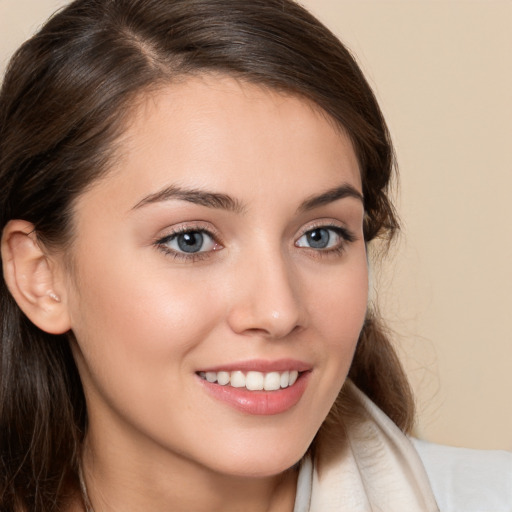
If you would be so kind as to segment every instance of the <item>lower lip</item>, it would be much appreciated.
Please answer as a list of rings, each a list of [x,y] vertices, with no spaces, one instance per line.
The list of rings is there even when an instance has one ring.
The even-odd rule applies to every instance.
[[[245,388],[236,388],[228,385],[224,386],[215,383],[211,383],[199,377],[201,383],[210,395],[244,413],[255,415],[274,415],[286,412],[298,403],[306,389],[309,378],[310,371],[301,373],[296,381],[292,386],[278,390],[272,391],[250,391]]]

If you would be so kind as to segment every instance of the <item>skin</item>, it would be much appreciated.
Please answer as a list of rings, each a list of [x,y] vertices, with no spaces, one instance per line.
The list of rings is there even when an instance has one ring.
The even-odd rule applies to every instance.
[[[358,162],[348,137],[321,112],[305,100],[222,77],[197,77],[165,88],[145,98],[120,141],[119,156],[112,170],[77,199],[74,218],[76,236],[69,254],[54,266],[64,282],[61,299],[76,339],[73,349],[85,391],[90,420],[84,453],[84,472],[95,511],[233,511],[293,510],[297,470],[289,469],[303,456],[330,409],[346,377],[367,307],[367,260],[362,231],[363,203],[357,197],[345,197],[302,210],[303,203],[343,184],[362,192]],[[290,357],[310,365],[307,388],[297,404],[284,413],[265,416],[244,413],[206,393],[197,372],[204,368],[257,359],[270,361]],[[230,195],[236,209],[214,208],[178,198],[154,198],[160,190],[178,187]],[[176,238],[157,243],[178,228],[211,232],[203,251],[190,259],[176,254]],[[334,248],[311,248],[305,233],[326,225],[350,231],[352,242],[332,231],[328,232]]]

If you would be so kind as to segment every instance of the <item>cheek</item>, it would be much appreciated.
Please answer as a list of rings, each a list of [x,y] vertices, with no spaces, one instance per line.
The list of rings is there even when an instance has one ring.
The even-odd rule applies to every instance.
[[[194,358],[190,357],[215,327],[219,318],[216,303],[205,288],[176,277],[172,280],[168,271],[150,273],[144,270],[144,262],[137,268],[134,263],[129,274],[121,270],[123,266],[102,267],[84,266],[81,278],[88,285],[80,287],[80,295],[76,300],[73,329],[78,345],[75,355],[88,401],[89,415],[101,422],[115,414],[146,431],[149,427],[144,422],[144,417],[167,426],[175,424],[170,411],[177,406],[184,411],[188,402],[181,403],[180,398],[187,395],[187,382],[182,376],[191,374]]]
[[[341,268],[339,272],[324,276],[317,285],[311,287],[312,301],[311,299],[312,316],[317,327],[325,330],[326,336],[335,346],[355,343],[363,324],[367,309],[368,295],[368,274],[366,258],[363,254],[345,267]]]
[[[218,315],[213,305],[217,304],[205,288],[169,273],[168,269],[149,273],[143,261],[138,264],[133,261],[128,272],[123,264],[107,266],[104,261],[97,265],[90,261],[80,269],[80,281],[88,285],[80,287],[79,295],[75,297],[72,307],[72,317],[73,330],[86,359],[95,367],[124,368],[129,364],[134,372],[143,371],[142,361],[149,363],[156,370],[166,364],[180,364],[179,357],[200,342],[214,326]]]
[[[311,294],[313,299],[311,303],[311,326],[318,332],[318,338],[324,340],[323,344],[317,347],[317,356],[325,361],[325,372],[326,380],[329,384],[329,390],[326,395],[327,401],[334,401],[348,373],[363,324],[366,316],[368,296],[368,277],[366,257],[361,251],[361,257],[355,260],[337,275],[330,278],[324,278]]]

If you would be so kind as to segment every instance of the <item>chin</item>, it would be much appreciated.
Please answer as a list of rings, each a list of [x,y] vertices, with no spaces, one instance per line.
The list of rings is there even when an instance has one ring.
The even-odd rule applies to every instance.
[[[278,449],[261,449],[261,447],[254,446],[249,450],[245,449],[245,453],[234,454],[230,457],[224,457],[225,464],[217,467],[219,472],[242,478],[263,478],[275,476],[284,472],[296,465],[303,457],[307,451],[308,445],[298,451],[297,446],[287,449],[281,445]]]

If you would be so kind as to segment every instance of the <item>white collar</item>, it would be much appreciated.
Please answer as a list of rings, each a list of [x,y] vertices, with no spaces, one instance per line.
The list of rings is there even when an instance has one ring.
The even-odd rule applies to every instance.
[[[302,461],[298,481],[294,512],[439,512],[438,508],[422,463],[410,441],[386,415],[349,381],[344,386],[349,413],[344,415],[342,424],[326,427],[319,433],[315,448],[314,464],[308,456]]]

